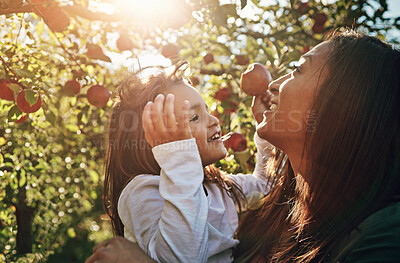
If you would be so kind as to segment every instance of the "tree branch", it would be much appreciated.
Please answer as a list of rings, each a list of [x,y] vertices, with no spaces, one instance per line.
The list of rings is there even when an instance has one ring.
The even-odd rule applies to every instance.
[[[62,8],[69,14],[72,16],[77,16],[90,20],[99,20],[107,22],[113,22],[120,21],[121,17],[117,15],[111,15],[103,13],[90,11],[85,7],[81,5],[75,3],[74,5],[63,6]]]
[[[77,16],[90,20],[99,20],[107,22],[113,22],[120,21],[121,17],[118,15],[111,15],[99,12],[94,12],[89,10],[85,7],[81,5],[75,3],[74,5],[62,6],[61,7],[62,9],[72,16]],[[29,4],[29,3],[17,8],[0,9],[0,15],[7,15],[21,13],[29,13],[34,12],[35,8],[33,7],[38,4]]]
[[[29,4],[28,5],[24,5],[18,8],[12,8],[4,9],[0,9],[0,15],[5,15],[21,13],[27,13],[34,12]]]

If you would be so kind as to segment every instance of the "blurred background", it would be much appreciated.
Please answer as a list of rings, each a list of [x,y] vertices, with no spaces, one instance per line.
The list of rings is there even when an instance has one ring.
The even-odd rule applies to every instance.
[[[274,79],[293,69],[301,55],[328,38],[333,32],[353,28],[378,37],[399,47],[400,33],[400,2],[395,0],[278,0],[253,1],[249,0],[53,0],[0,0],[0,178],[0,262],[83,262],[90,255],[94,245],[112,236],[110,223],[103,210],[101,201],[104,157],[109,114],[115,96],[115,87],[126,77],[144,67],[159,65],[167,67],[180,60],[188,60],[191,66],[185,73],[195,87],[201,92],[213,115],[218,117],[224,133],[235,133],[225,146],[230,149],[227,157],[216,165],[231,173],[250,172],[254,169],[254,141],[255,124],[250,111],[251,98],[239,89],[240,76],[251,62],[266,64]]]

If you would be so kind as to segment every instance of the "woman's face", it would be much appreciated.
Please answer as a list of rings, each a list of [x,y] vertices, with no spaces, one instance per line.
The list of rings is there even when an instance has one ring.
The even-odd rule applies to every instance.
[[[298,149],[304,145],[306,130],[313,132],[313,117],[317,113],[311,112],[312,103],[317,91],[317,87],[323,83],[327,73],[327,68],[324,67],[327,57],[329,49],[329,42],[323,42],[304,55],[300,60],[297,69],[290,73],[270,83],[269,89],[273,94],[272,103],[278,104],[274,111],[268,110],[264,112],[264,117],[257,129],[259,136],[269,141],[276,146],[289,154],[295,147]]]

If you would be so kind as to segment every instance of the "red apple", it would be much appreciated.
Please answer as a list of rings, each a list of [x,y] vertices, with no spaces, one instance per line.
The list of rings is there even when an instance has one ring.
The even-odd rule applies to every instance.
[[[255,96],[263,94],[267,90],[268,86],[272,79],[271,75],[267,68],[263,65],[259,63],[254,63],[249,65],[247,69],[241,76],[240,84],[240,88],[248,95]]]
[[[324,25],[328,19],[327,15],[325,13],[321,12],[317,13],[316,13],[314,18],[315,22],[315,24],[322,25]]]
[[[310,7],[310,4],[307,2],[302,2],[300,3],[299,3],[297,7],[297,11],[302,15],[306,13]]]
[[[16,99],[16,103],[18,107],[22,112],[27,113],[31,113],[35,112],[39,110],[42,104],[41,97],[39,93],[38,96],[38,97],[36,102],[31,106],[25,97],[25,90],[21,90],[18,94]]]
[[[231,97],[232,93],[230,88],[228,87],[224,87],[226,88],[221,88],[214,94],[214,98],[217,100],[222,101],[228,100]]]
[[[226,140],[224,144],[227,149],[231,148],[234,152],[238,152],[243,151],[247,149],[247,141],[245,136],[239,133],[235,132],[231,134],[230,138]]]
[[[164,45],[161,50],[161,53],[164,57],[169,58],[175,58],[179,56],[179,48],[175,44],[169,43],[165,45]]]
[[[239,65],[246,65],[248,64],[250,60],[249,59],[246,55],[237,55],[235,56],[236,64]]]
[[[75,80],[68,80],[63,87],[63,92],[69,96],[71,96],[77,94],[80,92],[81,86],[79,82]]]
[[[97,107],[102,107],[106,105],[108,101],[110,96],[110,92],[107,89],[107,88],[101,85],[95,85],[91,87],[90,87],[88,91],[87,92],[87,98],[90,103],[91,104]]]
[[[16,124],[20,124],[25,122],[27,119],[27,115],[22,115],[19,119],[15,121]]]
[[[214,57],[212,53],[207,53],[203,58],[203,59],[206,65],[207,64],[208,64],[214,61]]]
[[[194,86],[198,85],[199,83],[200,85],[200,79],[197,77],[191,77],[189,80],[190,84]]]
[[[3,99],[10,101],[15,101],[14,94],[13,90],[9,88],[9,86],[10,82],[8,80],[4,79],[0,79],[0,98]]]
[[[117,47],[120,51],[128,50],[132,50],[134,47],[134,45],[132,41],[126,33],[122,33],[119,38],[118,38],[116,43]]]
[[[301,53],[304,54],[310,51],[310,47],[308,46],[304,46],[302,49]]]
[[[315,23],[312,27],[312,30],[313,34],[319,34],[324,32],[325,30],[325,25],[323,24],[319,24]]]

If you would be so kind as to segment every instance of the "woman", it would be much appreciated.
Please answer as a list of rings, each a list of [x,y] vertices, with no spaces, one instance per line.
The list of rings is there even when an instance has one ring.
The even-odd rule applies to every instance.
[[[317,46],[305,55],[295,71],[271,83],[269,89],[274,95],[272,99],[277,105],[276,111],[271,111],[264,107],[263,119],[257,130],[259,135],[281,149],[288,155],[290,162],[288,171],[273,191],[265,197],[260,208],[247,213],[240,225],[237,236],[240,242],[234,259],[239,262],[397,262],[400,256],[400,52],[375,38],[351,32],[347,32]],[[119,239],[98,246],[89,262],[103,253],[107,256],[115,254],[123,255],[123,249],[113,250],[114,244],[131,246]],[[258,107],[263,101],[261,97],[253,101]],[[254,112],[255,118],[261,120],[260,112]]]

